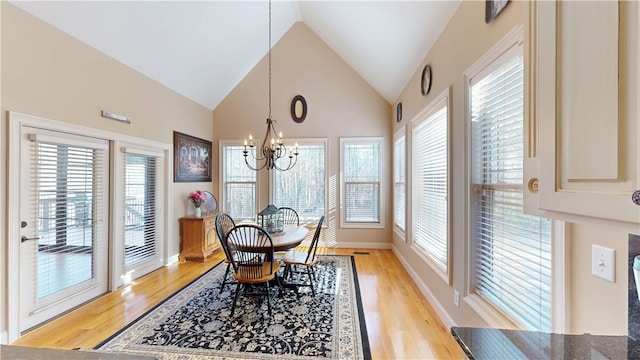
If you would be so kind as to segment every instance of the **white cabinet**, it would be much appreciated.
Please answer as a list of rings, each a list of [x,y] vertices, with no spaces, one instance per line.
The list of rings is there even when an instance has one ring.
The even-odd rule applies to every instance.
[[[529,188],[525,201],[528,211],[560,215],[565,214],[619,221],[635,224],[640,223],[640,208],[632,203],[631,194],[640,187],[638,137],[639,32],[638,25],[639,11],[637,2],[593,1],[531,1],[528,6],[527,16],[526,93],[527,110],[525,176],[539,179],[538,192]]]

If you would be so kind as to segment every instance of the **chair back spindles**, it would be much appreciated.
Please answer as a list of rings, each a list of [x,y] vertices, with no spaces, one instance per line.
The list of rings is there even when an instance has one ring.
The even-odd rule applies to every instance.
[[[264,264],[266,263],[268,254],[273,254],[273,242],[269,234],[260,227],[252,224],[241,224],[232,228],[227,237],[227,244],[230,250],[232,250],[235,258],[232,264],[237,274],[240,274],[243,278],[252,279],[259,279],[266,275],[273,273],[273,262],[268,262],[269,267],[265,268]]]
[[[280,207],[279,210],[282,211],[283,215],[283,220],[284,224],[290,224],[294,225],[299,226],[299,216],[297,212],[293,208],[287,207]]]
[[[227,260],[232,261],[233,257],[227,245],[227,237],[229,232],[235,225],[234,221],[229,214],[223,212],[218,214],[215,221],[216,231]]]

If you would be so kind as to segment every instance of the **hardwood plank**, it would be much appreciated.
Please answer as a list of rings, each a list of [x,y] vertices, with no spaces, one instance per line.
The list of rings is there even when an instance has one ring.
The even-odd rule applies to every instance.
[[[463,359],[464,355],[453,338],[391,250],[367,249],[318,249],[321,254],[354,255],[357,269],[369,339],[373,359]],[[67,349],[80,348],[92,348],[144,313],[218,263],[223,259],[223,252],[215,251],[205,263],[185,262],[170,265],[145,276],[129,285],[99,298],[24,334],[14,345]],[[369,254],[353,254],[364,251]]]

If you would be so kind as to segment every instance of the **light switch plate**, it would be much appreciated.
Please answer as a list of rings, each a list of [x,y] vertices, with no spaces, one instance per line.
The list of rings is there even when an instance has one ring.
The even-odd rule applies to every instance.
[[[596,276],[600,277],[611,282],[615,282],[615,250],[597,245],[592,245],[592,274]]]

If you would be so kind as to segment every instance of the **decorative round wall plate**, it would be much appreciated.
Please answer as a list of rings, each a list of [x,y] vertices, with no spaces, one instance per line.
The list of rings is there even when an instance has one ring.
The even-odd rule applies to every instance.
[[[202,211],[205,213],[211,213],[217,210],[217,201],[213,194],[208,191],[204,191],[202,192],[206,194],[206,198],[203,201],[201,205]]]
[[[430,91],[432,76],[432,71],[431,67],[428,63],[424,68],[422,72],[421,81],[421,92],[423,96],[426,96]]]

